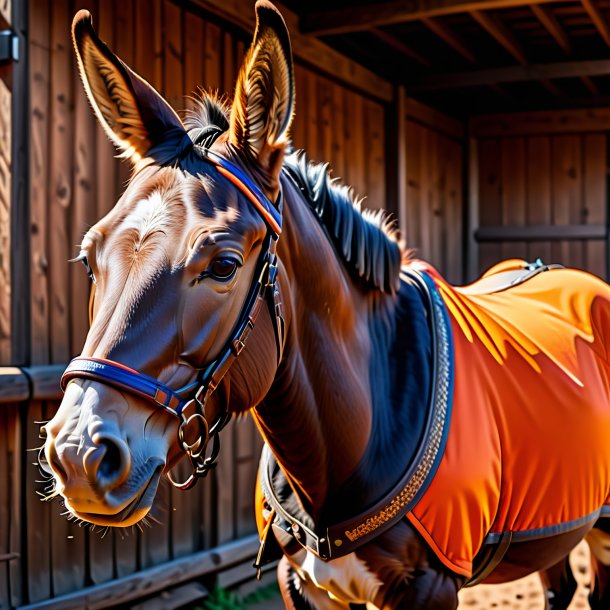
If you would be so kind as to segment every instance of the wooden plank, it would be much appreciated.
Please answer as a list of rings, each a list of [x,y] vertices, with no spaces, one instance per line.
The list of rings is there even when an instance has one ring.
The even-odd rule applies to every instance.
[[[575,189],[574,184],[579,175],[580,167],[580,153],[577,158],[574,154],[574,149],[579,150],[579,136],[553,136],[551,145],[552,159],[553,209],[552,220],[554,225],[570,225],[571,204]],[[572,266],[576,266],[576,261],[571,259],[570,243],[566,241],[552,243],[552,255],[555,262]],[[572,235],[577,234],[572,231]]]
[[[429,243],[429,250],[428,261],[444,274],[444,256],[446,247],[443,220],[445,201],[444,182],[445,178],[443,171],[444,161],[441,150],[441,137],[435,130],[428,130],[428,140],[429,144],[428,153],[428,181],[427,188],[428,198],[426,202],[426,208],[428,217]]]
[[[585,214],[583,220],[589,225],[607,225],[607,216],[606,204],[607,194],[607,180],[606,176],[607,160],[607,134],[590,134],[583,136],[583,191],[582,204]],[[606,250],[608,246],[606,241],[588,241],[585,245],[585,266],[588,271],[604,279],[608,276]]]
[[[235,420],[232,420],[222,433],[222,441],[221,458],[218,462],[218,466],[214,473],[217,485],[217,535],[216,544],[223,544],[235,538],[236,478],[235,468],[236,464]]]
[[[425,56],[419,53],[406,44],[403,40],[383,30],[377,28],[373,28],[370,33],[376,37],[394,50],[411,59],[422,66],[431,67],[432,65],[431,61]]]
[[[23,526],[28,533],[27,540],[27,579],[28,599],[32,602],[45,600],[51,596],[52,592],[51,578],[52,570],[50,541],[51,537],[50,504],[41,501],[40,496],[35,493],[27,493],[25,503],[25,522]],[[27,413],[26,446],[30,448],[40,446],[39,429],[33,422],[47,420],[43,405],[40,401],[29,402]],[[25,484],[27,489],[31,490],[40,489],[41,485],[36,482],[41,478],[38,466],[34,464],[36,457],[28,456],[25,461]]]
[[[463,223],[464,211],[462,182],[463,152],[461,144],[443,138],[445,162],[446,184],[444,224],[446,239],[446,249],[444,265],[444,271],[448,280],[454,284],[461,284],[463,280],[463,261],[465,249],[463,245]]]
[[[133,7],[133,15],[137,15],[137,19],[128,25],[127,20],[131,18],[131,3],[126,7],[117,7],[122,11],[115,14],[115,21],[119,23],[126,23],[127,31],[116,30],[113,34],[116,42],[116,50],[124,61],[123,53],[132,57],[132,68],[159,91],[163,90],[164,78],[164,58],[167,50],[163,48],[163,37],[166,30],[162,13],[164,9],[161,0],[134,0]],[[130,35],[129,27],[134,34]]]
[[[0,370],[0,403],[11,403],[28,399],[30,395],[30,389],[28,379],[19,368],[13,367],[2,367]]]
[[[522,135],[541,135],[579,133],[610,131],[610,108],[590,108],[584,109],[557,111],[544,111],[517,113],[508,113],[474,117],[471,122],[473,136],[486,138],[507,135],[513,136]]]
[[[388,102],[392,100],[392,85],[386,80],[343,55],[317,39],[302,34],[300,29],[299,18],[296,14],[280,4],[276,2],[287,24],[291,37],[293,52],[296,57],[326,74],[335,80],[343,83],[376,99]],[[243,0],[193,0],[194,3],[215,14],[234,23],[251,35],[255,27],[255,17],[254,10],[244,8]]]
[[[605,59],[597,60],[569,61],[541,64],[525,64],[514,66],[491,68],[461,72],[426,74],[408,80],[405,85],[410,93],[420,93],[460,88],[503,83],[540,81],[565,78],[579,78],[583,76],[605,76],[610,75],[610,60]]]
[[[492,9],[512,8],[545,3],[553,0],[419,0],[412,2],[405,2],[401,0],[395,0],[390,2],[378,3],[372,2],[368,4],[352,6],[340,9],[331,8],[324,10],[309,11],[301,19],[301,31],[317,36],[333,35],[359,31],[368,30],[373,27],[420,20],[424,18],[468,12],[474,10],[482,11]]]
[[[421,132],[421,136],[419,153],[421,156],[419,171],[419,181],[421,190],[420,209],[420,242],[417,244],[421,251],[422,258],[429,260],[431,255],[430,207],[429,209],[430,189],[430,173],[429,169],[431,156],[430,151],[430,142],[432,131],[427,128],[423,128]]]
[[[306,69],[297,64],[295,66],[295,92],[296,96],[295,107],[295,113],[291,129],[291,135],[292,143],[295,149],[306,149],[306,143],[307,102],[306,79]]]
[[[70,294],[68,260],[74,256],[69,225],[69,211],[72,205],[72,127],[73,123],[72,106],[72,87],[74,68],[71,44],[66,36],[72,16],[70,8],[66,2],[58,2],[53,4],[51,24],[51,81],[49,139],[50,150],[49,163],[49,242],[50,338],[51,360],[57,362],[67,362],[71,357],[70,342],[69,302]]]
[[[257,532],[253,516],[253,501],[258,461],[258,456],[256,452],[255,437],[258,433],[251,417],[247,416],[237,421],[235,425],[236,441],[236,493],[235,502],[236,536],[240,537]]]
[[[407,175],[406,204],[406,244],[411,249],[416,249],[415,255],[421,257],[421,219],[423,200],[423,186],[420,173],[421,155],[421,143],[425,128],[418,124],[411,121],[406,121],[405,137],[406,141],[406,171]]]
[[[2,446],[11,458],[7,482],[7,496],[9,500],[9,519],[7,523],[9,529],[10,545],[9,550],[20,557],[24,555],[25,550],[22,545],[24,539],[22,535],[25,524],[24,494],[21,492],[23,480],[25,448],[23,444],[22,424],[24,420],[21,416],[18,404],[13,404],[13,408],[5,410],[6,417],[5,421],[7,434],[4,438]],[[23,565],[21,561],[8,561],[8,573],[10,581],[10,599],[13,607],[19,606],[24,602],[25,593],[22,589],[23,579]]]
[[[31,318],[32,300],[30,296],[30,235],[31,231],[30,210],[31,182],[29,176],[31,167],[30,154],[32,139],[30,130],[31,120],[29,104],[22,103],[31,95],[30,81],[29,48],[30,34],[28,20],[29,3],[17,2],[12,5],[12,27],[18,41],[21,60],[11,66],[12,116],[11,176],[12,184],[12,196],[11,233],[12,237],[11,252],[13,272],[11,291],[12,295],[12,364],[23,364],[31,362]]]
[[[204,85],[203,60],[204,62],[204,40],[202,33],[204,26],[204,22],[198,17],[189,13],[184,19],[184,91],[189,95],[195,95],[197,90]],[[192,101],[187,100],[187,108],[193,108]]]
[[[572,241],[605,239],[607,232],[604,225],[575,225],[567,223],[562,224],[518,226],[490,225],[480,226],[475,233],[475,237],[479,243],[487,242],[510,241],[548,241],[561,242]],[[554,258],[551,262],[563,262]],[[557,212],[555,208],[555,217],[557,221]],[[559,219],[568,215],[563,214]],[[559,172],[555,168],[555,174]]]
[[[501,165],[500,144],[498,140],[481,140],[478,147],[479,169],[479,227],[475,234],[475,239],[479,240],[478,236],[485,227],[502,225],[501,174]],[[480,267],[479,272],[483,271],[501,259],[501,246],[497,243],[486,243],[479,246]]]
[[[235,48],[233,35],[229,32],[222,32],[223,47],[222,68],[223,68],[222,85],[222,91],[224,95],[230,95],[231,100],[233,98],[239,66],[235,66]]]
[[[484,12],[480,10],[474,10],[470,12],[471,17],[499,44],[520,64],[525,65],[529,63],[521,46],[512,33],[495,15],[489,12]]]
[[[581,0],[582,4],[594,25],[606,44],[610,46],[610,26],[600,7],[599,3],[595,0]]]
[[[215,573],[243,562],[251,562],[257,553],[259,544],[256,534],[207,551],[204,551],[141,571],[131,576],[117,579],[109,583],[80,590],[57,598],[22,606],[20,610],[81,610],[85,607],[89,610],[99,610],[112,606],[117,606],[152,595],[170,586],[179,584],[209,574]]]
[[[175,4],[168,0],[163,0],[162,9],[163,20],[162,24],[163,40],[163,81],[164,85],[163,92],[165,98],[178,112],[184,108],[183,67],[184,59],[182,46],[183,42],[182,21],[181,9]]]
[[[405,107],[407,116],[450,137],[457,139],[463,138],[465,130],[463,122],[447,115],[412,98],[407,97],[405,100]]]
[[[332,85],[326,78],[318,77],[316,91],[317,117],[317,139],[318,147],[316,153],[317,158],[325,162],[330,163],[330,168],[334,173],[334,168],[332,156],[332,134],[333,128],[330,123],[333,121],[332,108]]]
[[[525,181],[525,142],[523,138],[507,138],[501,141],[502,211],[502,224],[509,226],[523,226],[525,222],[525,200],[526,196]],[[502,257],[506,259],[511,258],[527,258],[527,246],[525,242],[509,242],[502,245]]]
[[[307,137],[306,148],[309,158],[313,160],[320,160],[318,148],[318,119],[317,88],[318,78],[312,71],[306,71],[306,93],[307,103],[306,110],[307,114],[306,123],[306,129]]]
[[[30,211],[32,220],[30,226],[31,272],[30,288],[32,303],[31,321],[32,331],[32,360],[35,364],[48,362],[49,356],[48,249],[47,236],[48,216],[47,205],[49,144],[48,140],[49,112],[49,77],[50,73],[49,56],[50,37],[49,25],[50,21],[49,4],[44,0],[32,0],[30,16],[30,77],[31,99],[30,124],[31,149],[30,160]]]
[[[422,18],[422,23],[423,23],[444,42],[472,64],[477,64],[478,61],[474,54],[468,48],[464,40],[447,25],[438,19],[430,17]]]
[[[15,432],[9,426],[9,409],[0,409],[0,476],[3,483],[3,492],[0,496],[0,555],[6,556],[12,551],[10,531],[11,521],[11,497],[14,492],[12,486],[13,482],[10,462],[12,457],[9,453],[9,436]],[[0,608],[7,608],[11,607],[10,584],[10,578],[8,561],[4,562],[0,561]]]
[[[526,203],[527,225],[547,226],[551,224],[552,212],[551,156],[550,146],[551,142],[549,136],[536,136],[527,138],[526,145]],[[540,241],[528,244],[528,260],[532,261],[539,258],[546,263],[553,263],[550,242]]]
[[[346,183],[351,186],[355,197],[361,198],[367,195],[365,168],[365,149],[364,116],[363,97],[357,93],[346,91],[344,98],[345,134],[345,148],[351,152],[346,158]]]
[[[367,191],[368,196],[365,205],[370,209],[378,209],[385,208],[386,204],[385,177],[385,125],[384,110],[382,106],[375,102],[366,100],[364,104],[364,114],[365,140],[362,144],[366,151],[367,175],[368,186]]]
[[[0,364],[10,364],[12,357],[11,343],[12,339],[11,288],[12,281],[11,274],[11,238],[10,234],[11,222],[12,181],[11,177],[12,129],[12,94],[2,79],[0,79]]]
[[[467,283],[474,281],[478,275],[480,270],[479,255],[479,248],[478,243],[475,238],[475,232],[480,225],[479,212],[480,202],[479,195],[480,189],[479,166],[479,148],[478,141],[474,138],[470,137],[466,140],[467,168],[467,200],[464,205],[467,205],[467,240],[465,274],[463,281]]]
[[[334,170],[334,175],[339,178],[345,183],[346,171],[346,151],[348,150],[345,146],[346,136],[343,110],[344,106],[343,101],[344,94],[347,94],[344,87],[335,83],[331,88],[331,105],[330,107],[332,127],[331,132],[331,153],[330,157]]]
[[[388,138],[392,138],[392,144],[395,150],[389,155],[394,156],[394,168],[389,167],[390,175],[389,180],[393,180],[395,185],[395,199],[393,208],[403,237],[407,235],[407,225],[408,219],[407,208],[407,184],[408,180],[407,161],[407,147],[408,135],[407,130],[406,99],[404,87],[398,85],[395,97],[394,117],[388,116],[386,122],[388,126],[393,119],[395,123],[395,130],[388,132]],[[388,157],[388,163],[393,162]]]
[[[162,592],[157,597],[151,598],[131,606],[129,610],[175,610],[186,607],[201,607],[201,605],[193,603],[200,601],[209,595],[208,589],[204,585],[194,582],[182,585],[178,587],[173,587]]]
[[[570,40],[564,29],[558,21],[555,16],[549,8],[541,5],[532,5],[531,10],[543,26],[567,56],[572,55],[572,45]]]
[[[205,87],[208,92],[220,92],[222,85],[222,65],[221,46],[222,34],[220,28],[213,23],[207,22],[205,25],[205,34],[204,38],[205,50]]]

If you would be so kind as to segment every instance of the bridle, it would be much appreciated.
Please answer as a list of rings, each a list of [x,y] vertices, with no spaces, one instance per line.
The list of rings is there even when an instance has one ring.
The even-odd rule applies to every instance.
[[[175,390],[156,379],[122,364],[108,359],[77,357],[72,360],[62,375],[61,386],[63,391],[73,379],[87,379],[94,380],[139,397],[177,417],[180,421],[178,435],[180,444],[190,460],[192,472],[184,482],[176,482],[168,472],[168,478],[175,487],[182,490],[190,489],[200,477],[204,477],[215,467],[220,448],[220,432],[232,418],[225,406],[210,422],[206,413],[206,403],[243,349],[265,301],[268,305],[276,341],[278,365],[281,359],[284,343],[284,321],[281,298],[277,281],[277,243],[282,230],[282,191],[274,205],[252,179],[235,164],[208,148],[197,146],[197,150],[204,160],[210,163],[245,195],[265,222],[267,229],[255,270],[254,280],[242,307],[238,320],[218,357],[206,367],[199,370],[196,379],[187,385]],[[188,429],[198,423],[199,430],[193,441]]]

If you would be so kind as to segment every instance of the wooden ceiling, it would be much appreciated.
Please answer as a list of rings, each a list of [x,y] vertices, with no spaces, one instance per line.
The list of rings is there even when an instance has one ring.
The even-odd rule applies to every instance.
[[[394,83],[405,85],[407,94],[458,116],[501,111],[610,105],[610,0],[410,0],[379,2],[368,0],[283,0],[298,16],[302,34],[320,39]]]

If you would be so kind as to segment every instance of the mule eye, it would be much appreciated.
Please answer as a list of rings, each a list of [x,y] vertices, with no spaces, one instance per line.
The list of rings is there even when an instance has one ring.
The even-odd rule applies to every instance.
[[[213,279],[220,281],[227,281],[233,278],[240,265],[238,261],[234,258],[228,257],[216,258],[207,269],[207,275]]]

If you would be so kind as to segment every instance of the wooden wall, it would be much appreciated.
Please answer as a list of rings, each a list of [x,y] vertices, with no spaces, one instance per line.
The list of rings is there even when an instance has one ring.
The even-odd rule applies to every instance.
[[[473,135],[476,139],[475,156],[478,195],[477,234],[479,241],[479,272],[501,259],[515,257],[567,265],[587,270],[603,278],[607,278],[607,133],[610,123],[589,119],[587,123],[574,120],[580,111],[564,113],[537,113],[482,118],[473,122]]]
[[[114,150],[95,121],[78,78],[69,35],[72,16],[80,7],[91,10],[99,34],[127,63],[146,78],[180,111],[191,103],[184,97],[200,86],[230,94],[250,36],[195,8],[191,13],[170,0],[29,0],[29,164],[30,178],[29,269],[23,270],[31,297],[22,314],[31,328],[29,345],[25,346],[26,365],[64,364],[80,351],[87,331],[88,279],[80,266],[69,264],[86,229],[112,208],[128,177],[128,168],[116,159]],[[34,603],[133,574],[148,567],[208,549],[255,532],[252,499],[261,441],[250,418],[231,424],[222,434],[222,450],[218,470],[187,494],[163,488],[151,526],[126,532],[102,531],[66,521],[60,501],[41,502],[45,489],[34,449],[40,445],[37,423],[51,419],[58,406],[57,400],[33,400],[28,403],[0,403],[0,472],[3,482],[0,498],[0,608]],[[297,111],[293,133],[295,146],[305,148],[313,160],[330,161],[334,176],[341,176],[366,198],[366,206],[377,208],[385,205],[385,105],[315,72],[312,68],[296,63]],[[7,178],[2,169],[10,162],[3,144],[0,148],[0,365],[11,365],[10,293],[9,248]],[[0,145],[10,134],[4,94],[0,83]]]
[[[462,174],[463,152],[463,128],[461,124],[412,100],[405,100],[404,119],[406,195],[401,217],[405,225],[407,246],[414,249],[414,255],[431,263],[452,283],[461,283],[463,275],[463,195]]]

